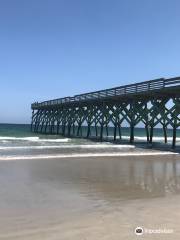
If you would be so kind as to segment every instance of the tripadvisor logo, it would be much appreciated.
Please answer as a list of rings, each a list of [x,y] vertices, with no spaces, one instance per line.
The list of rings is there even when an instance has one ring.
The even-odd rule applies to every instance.
[[[136,235],[151,234],[169,234],[174,232],[174,230],[172,229],[163,228],[153,229],[144,228],[140,227],[136,227],[134,232],[135,232]]]
[[[137,227],[135,230],[135,234],[138,235],[142,235],[143,233],[143,228],[141,227]]]

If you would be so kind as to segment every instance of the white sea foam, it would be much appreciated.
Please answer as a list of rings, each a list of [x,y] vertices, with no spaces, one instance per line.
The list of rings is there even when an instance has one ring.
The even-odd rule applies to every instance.
[[[141,141],[145,141],[146,142],[147,141],[147,137],[145,136],[135,136],[134,138],[135,142],[136,140]],[[164,141],[164,137],[153,137],[153,141],[158,142],[163,142]],[[125,140],[129,140],[131,138],[128,136],[122,136],[122,140],[125,139]],[[167,137],[167,141],[172,141],[172,137]],[[177,137],[176,140],[179,141],[180,141],[180,137]],[[115,136],[108,136],[108,138],[112,138]],[[117,140],[119,138],[117,135]]]
[[[68,142],[72,140],[69,138],[61,138],[55,139],[51,138],[51,139],[46,138],[32,137],[14,137],[4,136],[0,136],[0,141],[5,143],[8,140],[22,141],[39,142],[61,142],[59,143]],[[135,136],[134,139],[136,141],[145,141],[146,143],[147,138],[144,136]],[[164,141],[164,137],[153,137],[153,141],[158,142],[162,142]],[[122,136],[122,140],[125,139],[125,140],[129,140],[129,136]],[[167,141],[172,141],[172,137],[167,137]],[[180,141],[180,137],[177,137],[176,140],[179,141]],[[113,136],[108,136],[108,138],[113,138]],[[119,138],[117,135],[117,139]]]
[[[121,149],[128,148],[135,148],[135,146],[131,145],[122,145],[104,144],[89,144],[85,144],[83,145],[55,145],[33,146],[14,146],[10,147],[10,146],[5,147],[7,146],[0,147],[0,150],[10,150],[27,149],[67,149],[79,148],[86,149],[96,149],[113,148]]]
[[[153,141],[164,141],[164,137],[153,137]],[[145,141],[148,139],[145,137],[135,137],[135,140],[141,140]],[[167,137],[167,141],[172,141],[173,138],[171,137]],[[180,141],[180,138],[177,137],[176,140],[179,141]]]
[[[0,140],[1,142],[1,140],[3,141],[10,140],[23,141],[38,142],[69,142],[70,140],[69,138],[55,139],[44,139],[37,137],[8,137],[4,136],[2,137],[1,135]]]
[[[113,153],[92,153],[70,154],[66,154],[48,155],[36,155],[26,156],[8,156],[0,157],[0,161],[9,160],[24,160],[43,159],[51,159],[70,158],[78,158],[97,157],[120,157],[139,156],[152,156],[171,155],[176,155],[179,153],[176,153],[167,151],[165,152],[139,152]]]

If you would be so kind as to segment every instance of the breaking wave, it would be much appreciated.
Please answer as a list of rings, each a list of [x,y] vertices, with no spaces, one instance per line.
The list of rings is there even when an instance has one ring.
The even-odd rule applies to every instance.
[[[8,150],[25,149],[66,149],[64,148],[71,149],[75,148],[90,149],[96,149],[113,148],[119,149],[130,148],[135,148],[135,146],[131,145],[122,145],[104,144],[95,144],[97,145],[91,144],[77,145],[73,144],[75,145],[54,145],[36,146],[16,146],[0,147],[0,150]]]
[[[116,153],[108,153],[110,152],[104,153],[94,153],[68,154],[47,155],[23,156],[22,155],[18,156],[8,156],[0,157],[0,161],[7,160],[21,160],[40,159],[50,159],[69,158],[75,158],[98,157],[119,157],[138,156],[152,156],[171,155],[176,155],[179,153],[169,152],[171,151],[168,151],[164,152],[142,152]]]
[[[3,141],[12,140],[23,141],[38,142],[69,142],[70,140],[69,138],[55,139],[44,139],[37,137],[8,137],[4,136],[3,138],[1,135],[0,140],[1,142],[1,140]]]
[[[147,137],[145,136],[135,136],[134,138],[135,142],[137,140],[138,141],[142,141],[146,142],[147,141]],[[164,141],[164,137],[158,136],[160,137],[153,137],[153,141],[158,142],[163,142]],[[124,139],[125,140],[129,140],[130,137],[128,136],[122,136],[122,141]],[[167,137],[167,141],[172,141],[172,137]],[[177,137],[176,140],[179,141],[180,141],[180,137]],[[113,138],[113,136],[108,136],[108,138]],[[117,136],[116,138],[118,139],[120,137]]]

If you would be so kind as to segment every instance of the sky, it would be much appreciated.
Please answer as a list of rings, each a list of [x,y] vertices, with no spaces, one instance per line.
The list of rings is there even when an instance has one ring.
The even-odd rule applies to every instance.
[[[64,97],[91,91],[103,89],[163,77],[167,78],[180,75],[180,64],[179,60],[180,52],[180,0],[172,0],[79,0],[0,0],[0,123],[30,123],[32,102]]]

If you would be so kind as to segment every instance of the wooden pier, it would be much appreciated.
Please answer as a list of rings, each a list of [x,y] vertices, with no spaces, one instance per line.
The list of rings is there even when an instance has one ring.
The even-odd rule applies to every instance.
[[[87,126],[86,138],[95,137],[103,141],[104,132],[108,137],[108,127],[112,125],[114,133],[114,140],[118,138],[121,139],[121,133],[122,123],[129,127],[129,140],[132,144],[134,141],[134,133],[135,127],[139,124],[143,125],[145,129],[147,138],[147,142],[152,143],[153,139],[154,128],[161,127],[163,131],[165,144],[167,141],[167,128],[173,129],[172,147],[175,148],[176,144],[176,138],[177,130],[180,126],[180,77],[173,78],[167,79],[162,78],[143,82],[129,85],[76,95],[72,97],[67,97],[41,102],[36,102],[31,105],[32,111],[31,131],[40,133],[53,134],[59,134],[70,137],[77,136],[82,137],[82,127]],[[93,127],[95,131],[91,131]]]

